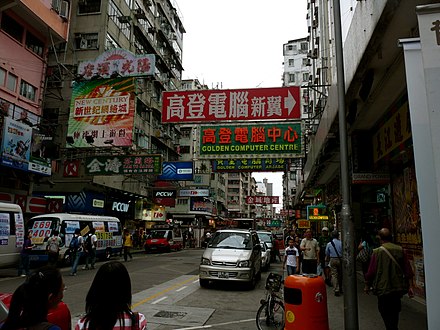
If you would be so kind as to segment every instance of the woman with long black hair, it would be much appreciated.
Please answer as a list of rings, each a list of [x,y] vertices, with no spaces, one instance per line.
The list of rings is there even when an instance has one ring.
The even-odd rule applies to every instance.
[[[59,326],[52,324],[47,321],[48,309],[56,307],[63,297],[63,293],[65,288],[62,276],[58,269],[49,266],[45,266],[37,270],[27,278],[25,282],[16,289],[12,297],[7,318],[0,330],[21,329],[35,330],[39,329],[54,330],[61,330]]]
[[[129,274],[125,266],[121,263],[117,261],[111,261],[102,265],[97,272],[86,297],[86,315],[79,320],[75,328],[77,330],[89,329],[92,330],[129,329],[143,330],[146,329],[146,320],[144,315],[140,313],[136,313],[131,310],[132,295],[131,290],[131,282]]]

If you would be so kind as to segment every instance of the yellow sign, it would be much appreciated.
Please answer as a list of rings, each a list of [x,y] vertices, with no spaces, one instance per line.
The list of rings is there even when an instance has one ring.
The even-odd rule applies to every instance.
[[[303,219],[299,219],[301,220],[297,220],[297,227],[301,229],[305,229],[310,228],[310,221]]]
[[[293,312],[289,310],[286,313],[286,319],[288,323],[293,323],[295,320],[295,316]]]

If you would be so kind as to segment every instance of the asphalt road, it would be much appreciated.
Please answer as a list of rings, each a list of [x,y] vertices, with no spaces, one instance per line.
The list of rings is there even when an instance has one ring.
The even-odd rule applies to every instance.
[[[255,329],[255,316],[259,306],[260,299],[264,297],[264,284],[267,275],[271,270],[281,272],[280,263],[274,264],[268,272],[263,272],[262,278],[253,290],[249,290],[243,285],[238,283],[216,284],[207,289],[201,288],[198,282],[198,267],[202,253],[201,249],[192,249],[175,252],[160,254],[134,254],[134,261],[124,262],[131,276],[133,297],[133,309],[146,315],[149,329],[167,330],[172,329],[203,329],[209,327],[215,329]],[[80,265],[77,276],[69,276],[70,268],[61,268],[67,288],[64,297],[64,301],[71,309],[73,326],[84,311],[86,295],[96,270],[82,270]],[[18,285],[22,282],[23,278],[5,276],[0,279],[0,292],[13,292]],[[98,267],[103,263],[97,262]]]

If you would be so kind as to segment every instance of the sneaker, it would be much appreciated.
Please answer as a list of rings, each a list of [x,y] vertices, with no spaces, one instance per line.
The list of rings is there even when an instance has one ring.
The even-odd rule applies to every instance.
[[[20,277],[26,277],[26,275],[25,274],[21,274]]]
[[[78,274],[74,273],[70,273],[70,276],[76,276]]]
[[[82,270],[89,270],[89,267],[84,266],[83,265]]]

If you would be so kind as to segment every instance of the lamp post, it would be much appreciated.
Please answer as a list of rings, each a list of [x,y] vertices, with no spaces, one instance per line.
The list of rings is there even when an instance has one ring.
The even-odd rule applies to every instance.
[[[342,204],[341,214],[342,226],[343,258],[343,278],[344,300],[344,321],[345,329],[355,330],[359,328],[358,319],[357,296],[357,282],[354,251],[355,251],[354,236],[354,226],[351,217],[349,184],[348,161],[347,132],[345,107],[345,83],[343,53],[341,25],[340,4],[340,0],[333,0],[334,25],[335,31],[335,49],[337,73],[338,111],[339,127],[340,149],[341,186]]]

